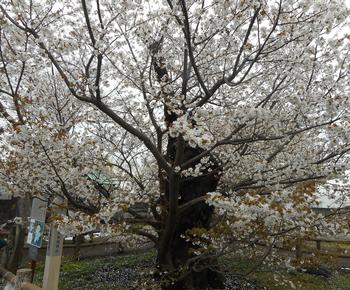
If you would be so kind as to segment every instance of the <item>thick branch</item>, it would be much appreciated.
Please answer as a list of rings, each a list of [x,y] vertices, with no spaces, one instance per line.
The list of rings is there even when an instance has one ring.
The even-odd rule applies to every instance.
[[[190,27],[188,14],[185,2],[184,0],[181,0],[181,5],[184,18],[184,30],[185,38],[189,55],[191,63],[198,81],[205,94],[207,100],[208,99],[210,98],[212,94],[210,92],[206,86],[198,68],[196,64],[195,58],[193,52],[191,41]]]
[[[156,147],[146,135],[132,126],[122,118],[117,115],[114,111],[105,104],[101,102],[97,102],[96,104],[95,102],[96,107],[106,114],[108,116],[114,121],[127,131],[141,140],[150,151],[156,159],[158,163],[164,170],[168,172],[172,171],[171,167],[169,165],[165,159],[157,149]]]
[[[96,41],[92,30],[90,21],[86,4],[86,1],[84,0],[82,0],[82,4],[85,20],[87,27],[90,38],[93,45],[94,47],[96,42]]]

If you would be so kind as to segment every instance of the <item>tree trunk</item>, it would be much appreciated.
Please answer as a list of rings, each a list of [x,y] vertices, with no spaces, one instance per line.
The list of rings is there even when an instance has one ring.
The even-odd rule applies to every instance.
[[[13,273],[17,273],[16,272],[20,265],[23,259],[24,236],[24,230],[22,226],[20,225],[14,225],[11,229],[8,238],[8,245],[5,247],[2,259],[2,265],[7,269]]]
[[[187,212],[183,212],[179,215],[179,207],[183,204],[199,197],[205,196],[209,192],[216,190],[221,173],[221,169],[216,159],[210,155],[211,165],[198,177],[186,178],[175,172],[168,172],[166,179],[160,171],[160,185],[161,191],[165,194],[159,199],[159,204],[163,211],[162,219],[163,227],[158,229],[159,235],[157,262],[161,272],[170,272],[169,279],[175,279],[174,283],[170,283],[162,286],[163,289],[168,290],[202,289],[210,287],[218,288],[222,288],[223,284],[223,277],[203,264],[201,268],[194,270],[194,264],[188,263],[190,259],[194,257],[193,251],[194,247],[190,242],[186,242],[181,236],[193,228],[200,228],[209,229],[211,222],[214,209],[203,201],[191,206]],[[173,168],[181,165],[202,153],[204,150],[198,147],[194,148],[190,146],[181,135],[175,138],[169,136],[166,155],[168,162],[172,164]],[[165,100],[170,100],[175,97],[175,92],[165,89],[165,83],[171,83],[169,74],[166,67],[166,59],[157,55],[162,49],[163,36],[159,41],[154,42],[149,48],[152,56],[152,63],[159,82],[161,86],[161,92]],[[164,118],[167,128],[171,127],[180,115],[164,102]],[[186,96],[187,88],[187,80],[183,79],[182,95]],[[185,58],[185,66],[187,66],[188,57],[186,49],[184,56]],[[198,160],[189,166],[193,168],[201,161]],[[180,110],[186,113],[186,107],[183,105]],[[192,120],[194,127],[196,122]]]
[[[184,212],[177,216],[175,223],[167,224],[166,227],[172,227],[172,237],[167,245],[159,243],[158,256],[158,262],[161,270],[170,272],[168,279],[174,279],[173,283],[165,283],[163,290],[174,290],[203,289],[212,287],[216,289],[223,288],[223,276],[217,272],[209,268],[214,261],[203,261],[198,266],[193,263],[189,263],[189,259],[195,257],[194,252],[196,248],[191,242],[187,242],[182,236],[189,230],[196,228],[210,229],[214,208],[208,205],[205,201],[201,201],[190,207]],[[205,196],[209,192],[216,190],[220,176],[220,167],[217,160],[211,155],[210,160],[211,164],[201,176],[189,178],[180,177],[178,180],[178,193],[179,197],[178,206],[179,206],[199,197]],[[198,148],[192,148],[187,145],[184,146],[182,163],[202,153],[202,149]],[[173,159],[175,154],[168,146],[168,155],[169,159]],[[168,188],[165,196],[169,206],[171,206],[169,201],[171,192]],[[167,188],[174,186],[168,182]],[[166,251],[160,247],[166,248]],[[192,164],[193,167],[197,164]],[[163,240],[161,235],[160,240]]]
[[[25,229],[23,225],[15,224],[11,226],[10,232],[8,236],[8,244],[5,249],[1,260],[1,264],[7,269],[13,273],[15,273],[21,264],[23,260],[23,253],[25,241]],[[13,204],[12,210],[9,214],[9,219],[13,219],[15,217],[21,217],[24,222],[29,215],[30,207],[30,200],[26,198],[20,198],[12,200]]]

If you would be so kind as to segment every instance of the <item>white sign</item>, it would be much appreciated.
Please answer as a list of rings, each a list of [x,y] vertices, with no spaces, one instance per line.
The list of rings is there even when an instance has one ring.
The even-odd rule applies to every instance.
[[[51,226],[49,235],[49,239],[47,251],[47,256],[61,256],[62,254],[62,249],[63,245],[64,237],[63,235],[59,233],[56,226]]]

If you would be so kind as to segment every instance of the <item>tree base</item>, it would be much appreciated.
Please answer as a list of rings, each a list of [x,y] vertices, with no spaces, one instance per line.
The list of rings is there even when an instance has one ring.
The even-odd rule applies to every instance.
[[[204,271],[198,272],[193,271],[188,274],[185,278],[180,281],[177,281],[170,285],[163,286],[162,289],[165,290],[188,290],[219,289],[223,289],[225,288],[224,284],[225,280],[224,276],[220,273],[209,269],[205,269]]]

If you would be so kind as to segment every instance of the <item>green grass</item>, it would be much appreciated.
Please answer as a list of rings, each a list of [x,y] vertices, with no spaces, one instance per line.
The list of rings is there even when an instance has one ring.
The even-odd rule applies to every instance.
[[[248,279],[255,281],[257,285],[268,290],[296,290],[294,289],[303,290],[350,290],[350,274],[335,273],[332,277],[328,279],[324,277],[300,272],[287,270],[287,269],[280,266],[268,266],[264,265],[263,267],[259,267],[252,273],[248,275]],[[225,257],[221,263],[225,265],[226,270],[242,274],[248,273],[250,269],[254,266],[254,261],[240,259],[236,259],[232,257]]]
[[[63,258],[61,268],[59,290],[72,290],[76,289],[87,290],[130,290],[130,285],[123,283],[112,283],[102,280],[96,282],[95,277],[97,272],[107,268],[119,269],[123,269],[135,266],[141,263],[146,267],[151,264],[155,256],[155,250],[149,250],[151,251],[92,259],[85,259],[78,261],[65,257]],[[322,277],[294,271],[288,271],[284,268],[280,266],[265,266],[259,268],[248,276],[248,279],[256,282],[258,286],[263,287],[268,290],[350,290],[350,274],[336,274],[328,279]],[[254,261],[250,261],[246,259],[239,259],[232,257],[227,257],[222,259],[221,264],[225,265],[225,269],[231,272],[245,274],[254,266]],[[35,277],[35,284],[39,285],[41,284],[44,268],[43,263],[39,263],[36,270]],[[150,267],[145,270],[151,270]]]
[[[142,262],[151,262],[155,255],[155,253],[152,249],[151,251],[115,256],[92,259],[85,259],[78,261],[68,257],[63,257],[61,266],[59,290],[71,290],[75,289],[90,290],[129,290],[131,285],[112,283],[108,281],[104,282],[100,281],[96,282],[95,277],[95,273],[100,270],[108,268],[119,269],[127,267],[132,267]],[[35,273],[34,284],[41,285],[44,269],[44,263],[39,263]]]

